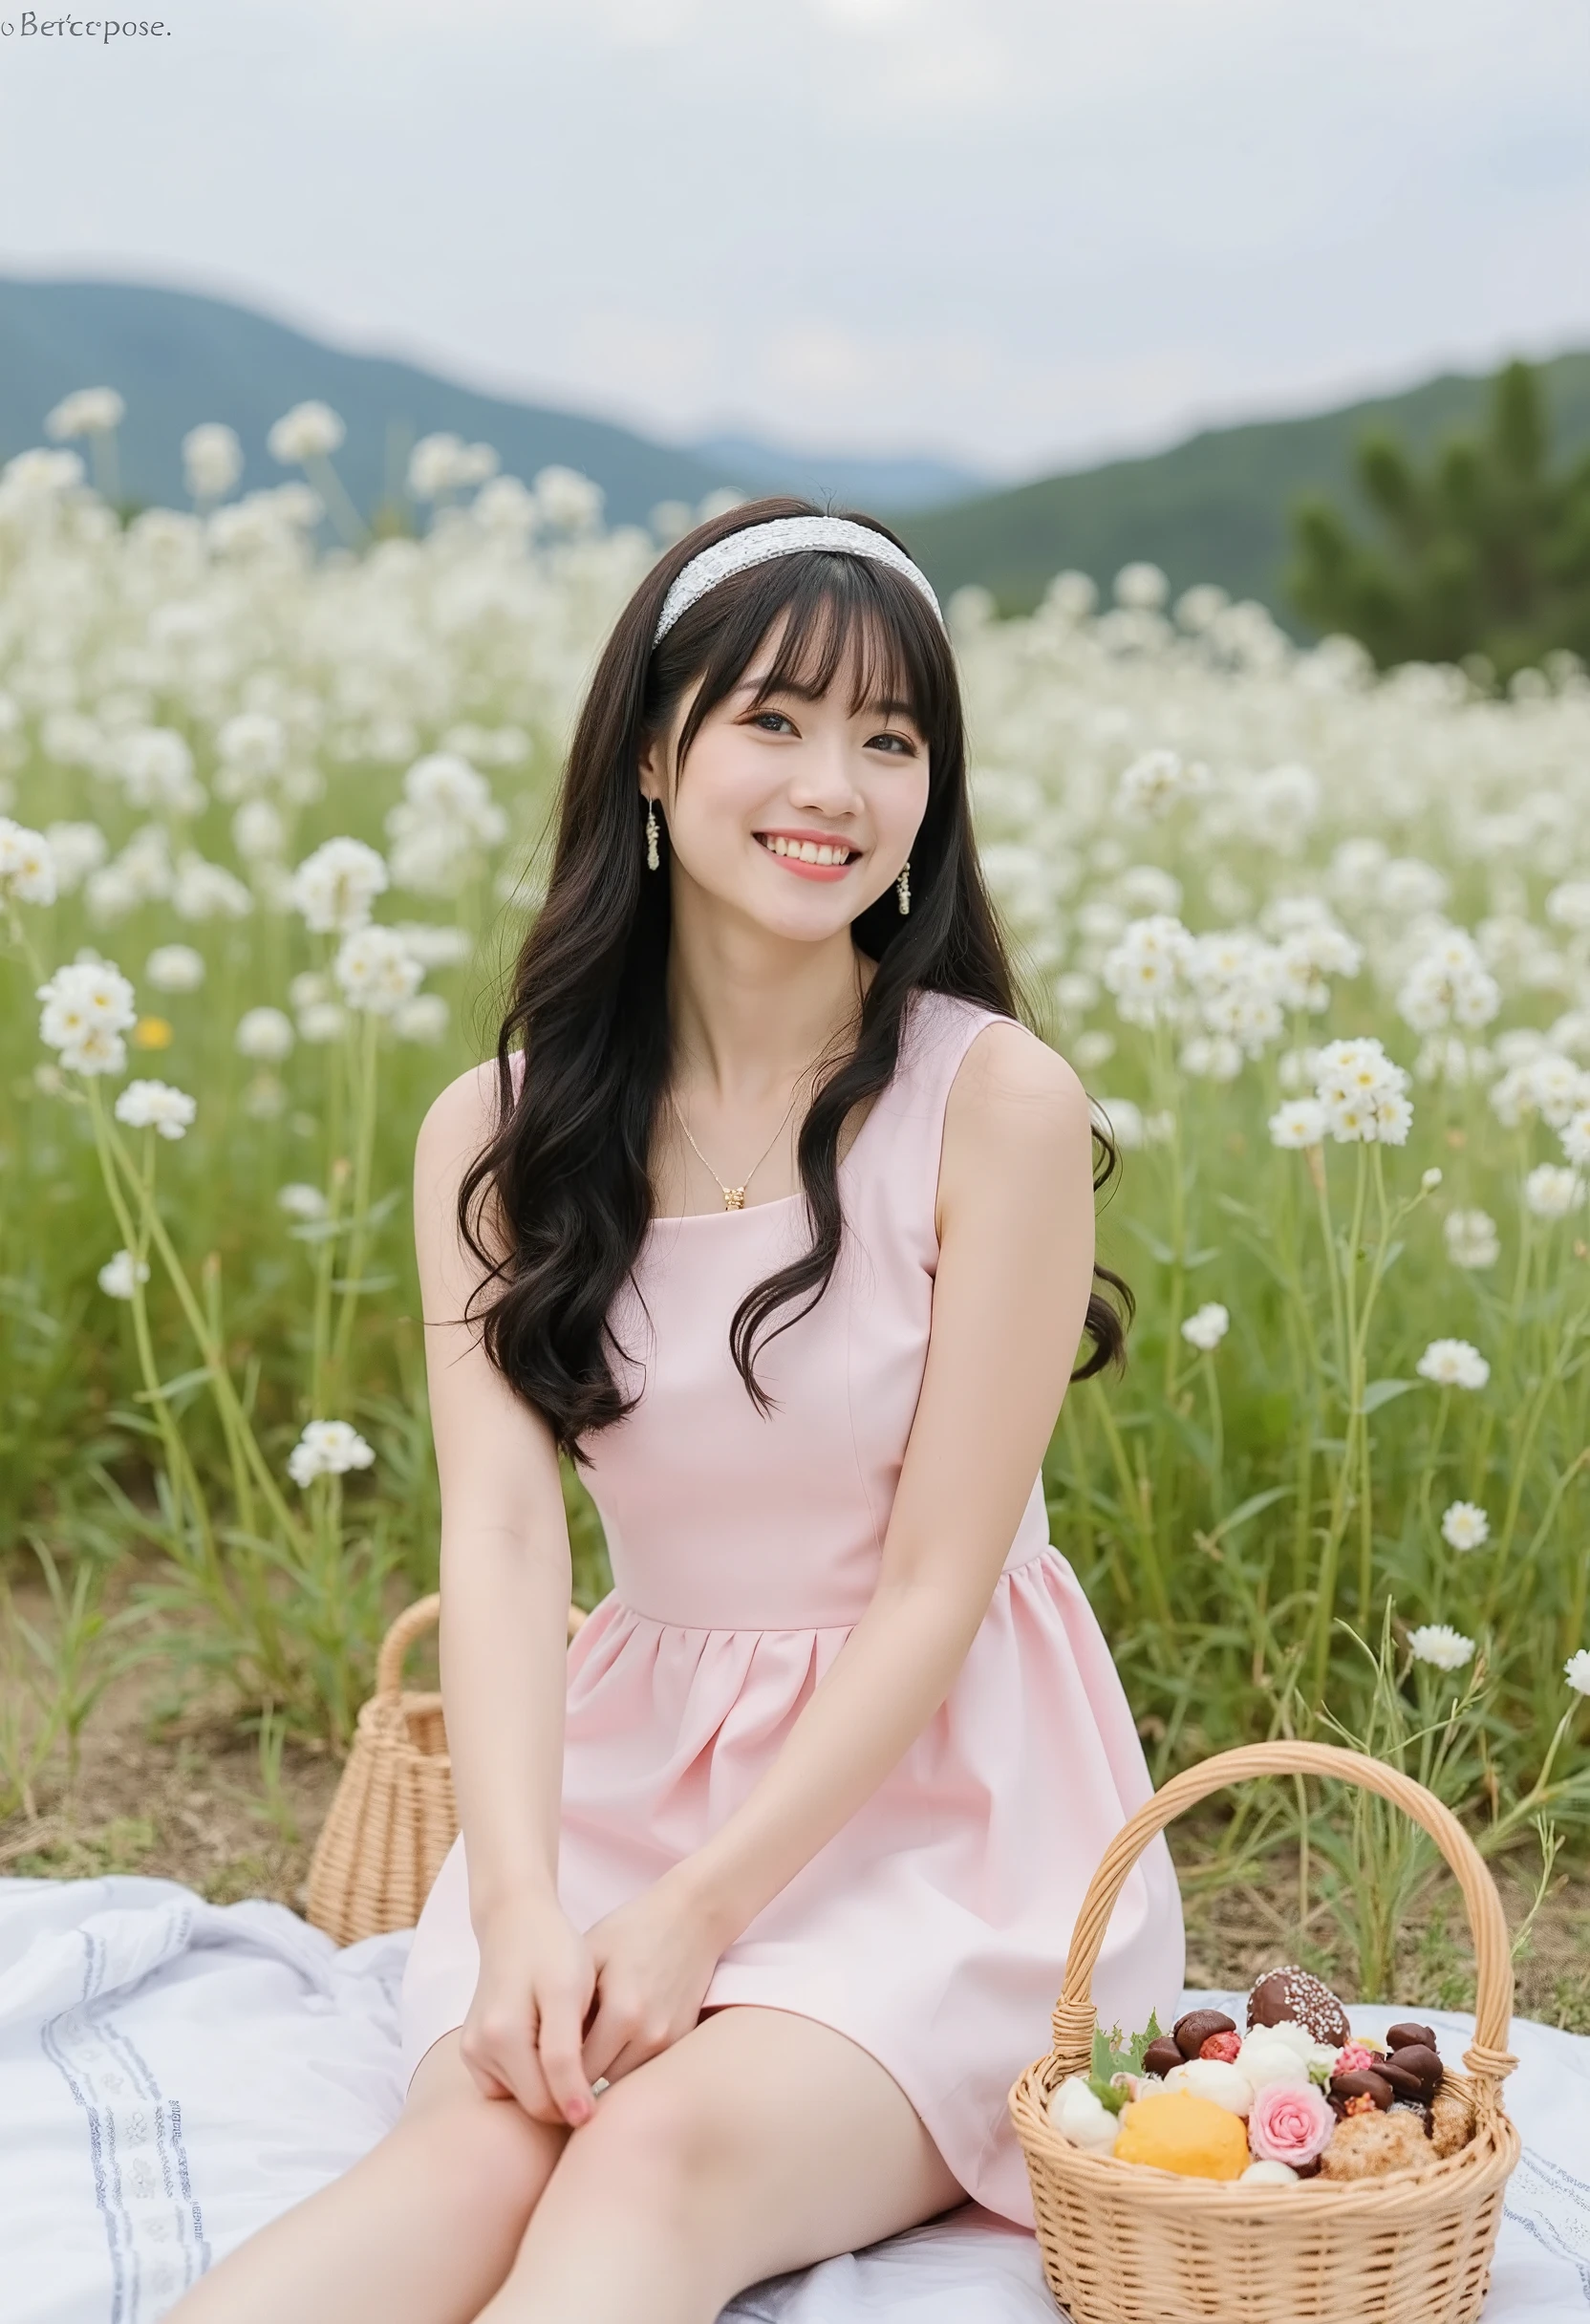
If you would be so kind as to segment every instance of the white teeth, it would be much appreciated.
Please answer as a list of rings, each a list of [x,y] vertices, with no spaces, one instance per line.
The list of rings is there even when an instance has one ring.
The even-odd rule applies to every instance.
[[[851,851],[848,847],[789,840],[780,834],[763,839],[762,843],[773,853],[821,865],[842,865],[849,859]]]

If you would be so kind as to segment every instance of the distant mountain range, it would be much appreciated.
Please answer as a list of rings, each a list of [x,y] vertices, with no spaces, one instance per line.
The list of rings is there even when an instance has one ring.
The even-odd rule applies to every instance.
[[[1404,393],[1364,400],[1317,416],[1208,430],[1162,454],[1112,463],[902,516],[898,528],[940,590],[974,581],[989,587],[1004,613],[1030,610],[1056,570],[1074,567],[1106,587],[1128,561],[1149,559],[1163,568],[1175,591],[1203,580],[1220,583],[1235,597],[1257,598],[1296,632],[1300,626],[1287,606],[1282,579],[1289,553],[1288,512],[1300,494],[1321,489],[1350,509],[1359,507],[1353,474],[1353,447],[1370,428],[1387,427],[1423,453],[1448,436],[1481,425],[1490,386],[1483,377],[1448,374]],[[1558,463],[1590,449],[1590,352],[1564,354],[1540,366]]]
[[[1203,431],[1171,450],[993,490],[972,470],[931,459],[804,454],[752,438],[723,433],[677,446],[588,417],[478,392],[401,360],[334,349],[237,303],[185,291],[114,281],[43,281],[0,277],[0,462],[44,440],[44,415],[72,389],[112,384],[128,405],[118,441],[121,491],[137,502],[184,505],[180,439],[197,422],[224,420],[238,432],[246,458],[242,490],[280,482],[287,473],[265,450],[269,426],[294,403],[312,397],[332,404],[348,425],[336,470],[361,510],[401,497],[410,445],[435,430],[493,444],[506,471],[527,479],[552,462],[576,467],[602,485],[610,522],[643,522],[665,500],[694,505],[714,488],[786,492],[870,508],[892,522],[942,591],[972,581],[990,587],[1003,612],[1029,609],[1056,570],[1079,568],[1106,587],[1122,565],[1145,557],[1164,567],[1175,590],[1205,579],[1263,602],[1293,627],[1282,591],[1290,506],[1302,491],[1321,488],[1351,506],[1353,446],[1369,426],[1387,425],[1420,450],[1481,420],[1486,379],[1459,374],[1320,415]],[[1590,448],[1590,352],[1562,355],[1542,366],[1558,459]]]
[[[443,430],[495,446],[505,470],[527,480],[549,463],[573,466],[602,484],[610,522],[642,522],[664,500],[695,504],[715,487],[802,492],[815,498],[875,500],[900,509],[972,494],[985,483],[974,471],[921,460],[809,456],[737,436],[675,446],[588,417],[481,393],[400,360],[340,351],[236,303],[190,292],[114,281],[38,281],[0,277],[0,461],[44,441],[44,415],[78,386],[114,385],[128,406],[118,442],[122,492],[140,502],[185,505],[180,441],[199,421],[224,420],[237,431],[247,459],[241,490],[279,483],[287,473],[266,451],[267,430],[291,405],[312,397],[333,405],[348,427],[334,464],[355,504],[366,512],[401,494],[409,448],[419,437]]]

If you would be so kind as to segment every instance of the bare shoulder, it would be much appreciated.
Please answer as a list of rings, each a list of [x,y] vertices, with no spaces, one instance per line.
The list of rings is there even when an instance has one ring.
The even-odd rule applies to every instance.
[[[472,1157],[496,1131],[499,1086],[495,1059],[488,1059],[460,1074],[434,1097],[421,1122],[416,1144],[416,1178],[432,1180],[461,1173],[462,1160]]]
[[[1037,1035],[1016,1021],[997,1020],[981,1028],[969,1044],[952,1082],[946,1108],[938,1193],[938,1227],[991,1191],[1002,1201],[1048,1194],[1076,1176],[1091,1190],[1092,1146],[1089,1100],[1075,1068]]]
[[[946,1138],[954,1125],[959,1141],[995,1151],[1010,1139],[1067,1142],[1089,1119],[1088,1099],[1078,1075],[1068,1062],[1027,1027],[1012,1020],[997,1020],[983,1026],[970,1043],[951,1085],[946,1114]]]

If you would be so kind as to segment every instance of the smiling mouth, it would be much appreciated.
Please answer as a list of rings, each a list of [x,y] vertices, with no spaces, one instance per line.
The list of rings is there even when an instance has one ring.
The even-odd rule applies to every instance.
[[[764,850],[783,860],[827,869],[841,869],[858,858],[860,851],[842,842],[834,842],[823,845],[807,840],[802,841],[787,839],[782,835],[758,832],[754,835]]]

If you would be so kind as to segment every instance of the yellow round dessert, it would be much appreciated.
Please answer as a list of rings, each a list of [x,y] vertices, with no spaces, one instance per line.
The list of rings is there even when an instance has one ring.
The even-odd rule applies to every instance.
[[[1246,2127],[1240,2119],[1210,2099],[1184,2090],[1151,2092],[1124,2107],[1115,2151],[1116,2158],[1186,2175],[1227,2181],[1238,2179],[1250,2161]]]

